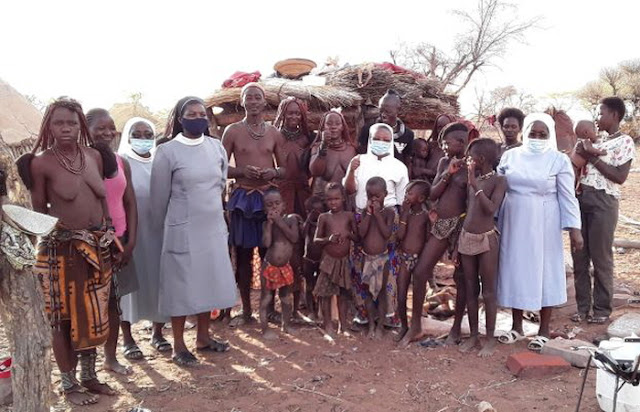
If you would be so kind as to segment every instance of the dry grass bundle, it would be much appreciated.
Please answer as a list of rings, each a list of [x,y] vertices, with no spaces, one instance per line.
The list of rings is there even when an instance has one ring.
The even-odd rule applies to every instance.
[[[362,102],[361,96],[356,92],[343,88],[331,86],[313,86],[304,84],[302,81],[288,80],[279,78],[266,78],[259,83],[264,87],[266,100],[272,107],[277,107],[281,101],[289,96],[293,96],[307,101],[309,106],[310,110],[327,110],[336,107],[347,107],[358,105]],[[225,107],[239,105],[241,98],[241,88],[223,88],[216,92],[205,101],[208,107],[212,106]]]
[[[409,119],[417,119],[421,116],[427,116],[421,123],[432,121],[440,114],[444,113],[451,114],[457,114],[458,108],[457,97],[443,92],[441,83],[435,80],[417,78],[409,74],[396,74],[386,69],[370,64],[359,65],[346,67],[327,74],[326,75],[328,85],[356,91],[368,102],[375,105],[388,89],[395,89],[402,97],[403,105],[401,115],[409,123]],[[362,71],[362,80],[366,79],[370,68],[372,77],[365,87],[358,88],[358,74]]]

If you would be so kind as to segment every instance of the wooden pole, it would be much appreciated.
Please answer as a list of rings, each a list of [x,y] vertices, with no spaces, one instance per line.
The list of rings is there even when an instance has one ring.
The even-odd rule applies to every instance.
[[[614,239],[613,246],[616,247],[640,249],[640,241],[624,239]]]
[[[13,412],[50,412],[51,387],[51,330],[44,311],[44,298],[36,277],[29,268],[17,270],[8,262],[4,254],[0,252],[0,316],[10,342],[12,357],[12,372]],[[0,137],[0,167],[7,175],[7,188],[8,196],[1,202],[16,204],[30,208],[30,197],[19,178],[10,152]]]

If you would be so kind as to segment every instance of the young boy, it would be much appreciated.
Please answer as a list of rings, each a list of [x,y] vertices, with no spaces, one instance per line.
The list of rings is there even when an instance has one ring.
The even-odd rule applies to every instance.
[[[323,327],[326,337],[333,339],[334,332],[331,314],[331,301],[333,296],[337,296],[339,316],[339,333],[347,333],[347,313],[351,289],[351,267],[349,256],[351,241],[357,240],[357,230],[354,214],[344,210],[346,198],[344,186],[337,182],[330,182],[325,189],[325,199],[329,211],[321,214],[318,219],[318,224],[314,240],[317,245],[324,246],[319,267],[319,274],[313,294],[319,298],[323,319]]]
[[[467,214],[458,242],[458,249],[463,270],[466,290],[466,300],[471,338],[461,346],[460,351],[467,352],[480,345],[478,326],[478,311],[479,277],[482,282],[482,291],[486,314],[486,330],[487,342],[477,356],[484,357],[492,355],[497,341],[494,337],[497,309],[496,289],[497,285],[497,272],[499,253],[499,235],[494,225],[494,217],[502,202],[506,191],[506,179],[502,176],[497,176],[494,169],[500,155],[498,146],[492,139],[482,138],[476,140],[469,145],[468,152],[470,159],[468,165],[468,197]]]
[[[593,145],[598,139],[596,132],[596,126],[592,121],[582,120],[575,125],[575,132],[578,139],[579,139],[576,145],[581,144],[587,153],[596,156],[607,155],[607,151],[593,147]],[[587,159],[580,155],[576,152],[576,148],[575,146],[570,155],[571,162],[574,168],[575,180],[575,187],[578,188],[578,183],[582,177],[586,174]]]
[[[384,321],[386,317],[387,309],[386,289],[389,273],[389,257],[387,247],[388,241],[391,236],[395,214],[392,208],[384,208],[383,203],[387,193],[385,180],[380,177],[373,177],[368,180],[366,185],[367,205],[358,228],[364,255],[364,259],[361,280],[362,284],[368,288],[365,303],[369,319],[369,338],[381,339],[384,332]],[[378,317],[378,323],[376,327],[376,313]]]
[[[468,140],[468,129],[463,123],[455,122],[445,126],[440,134],[445,147],[446,156],[441,159],[438,165],[438,172],[430,192],[430,200],[435,202],[433,210],[429,212],[432,223],[431,235],[421,253],[419,261],[413,272],[414,279],[412,319],[410,328],[400,343],[400,347],[407,347],[409,343],[420,338],[422,334],[421,318],[426,292],[426,285],[428,281],[433,279],[435,265],[447,250],[454,258],[457,253],[456,247],[458,236],[463,224],[466,209],[467,191],[467,174],[465,167],[464,156]],[[461,332],[461,323],[464,312],[466,300],[462,270],[457,266],[453,274],[457,289],[455,313],[453,326],[445,343],[450,344],[458,343]]]
[[[436,170],[428,168],[429,144],[425,139],[416,138],[412,144],[412,148],[413,154],[409,166],[409,176],[410,180],[419,180],[432,181],[436,174]]]
[[[318,306],[316,301],[313,296],[313,290],[316,284],[316,278],[319,272],[319,267],[322,254],[322,246],[315,243],[314,239],[318,224],[318,219],[321,213],[325,213],[325,207],[321,198],[317,196],[312,196],[305,202],[305,206],[307,213],[307,219],[304,224],[303,233],[305,246],[303,258],[303,270],[305,281],[305,299],[308,312],[312,320],[318,319]]]
[[[290,262],[294,249],[294,245],[298,240],[299,228],[297,219],[292,215],[284,215],[284,200],[277,189],[269,189],[264,195],[264,204],[267,215],[267,220],[263,225],[263,244],[267,249],[263,264],[261,281],[260,320],[263,336],[267,339],[274,339],[276,336],[274,332],[268,328],[268,308],[274,297],[274,291],[278,291],[282,307],[282,328],[284,332],[293,333],[290,323],[292,315],[292,301],[291,286],[294,281],[294,274]]]
[[[400,341],[408,331],[407,308],[407,300],[408,288],[411,281],[411,274],[415,267],[428,235],[429,225],[428,207],[426,203],[430,190],[429,182],[422,180],[415,180],[408,185],[400,216],[399,227],[396,235],[400,243],[397,255],[399,263],[398,288],[398,305],[397,312],[401,321],[401,330],[395,341]]]

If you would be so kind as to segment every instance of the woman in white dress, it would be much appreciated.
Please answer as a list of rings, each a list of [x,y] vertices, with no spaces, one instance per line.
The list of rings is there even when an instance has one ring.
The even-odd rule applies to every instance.
[[[568,229],[573,250],[582,248],[580,211],[574,190],[574,173],[568,156],[557,151],[554,122],[550,116],[542,113],[535,113],[527,116],[524,123],[523,145],[504,152],[498,167],[498,173],[506,176],[508,188],[499,216],[498,226],[501,233],[498,286],[498,302],[501,306],[512,308],[513,323],[512,330],[499,337],[500,343],[513,343],[524,338],[522,323],[523,310],[535,311],[540,310],[540,327],[537,336],[529,343],[528,348],[535,351],[540,351],[550,336],[550,321],[553,307],[565,303],[567,299],[565,269],[564,265],[562,231]]]

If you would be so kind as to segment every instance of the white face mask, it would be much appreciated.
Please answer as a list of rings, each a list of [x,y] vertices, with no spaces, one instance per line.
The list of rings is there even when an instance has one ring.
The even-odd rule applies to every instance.
[[[548,147],[548,139],[528,139],[527,142],[527,148],[530,152],[535,153],[541,153],[545,151]]]
[[[378,156],[382,156],[390,153],[391,143],[392,142],[386,141],[376,140],[372,140],[371,143],[371,151],[374,155]]]

